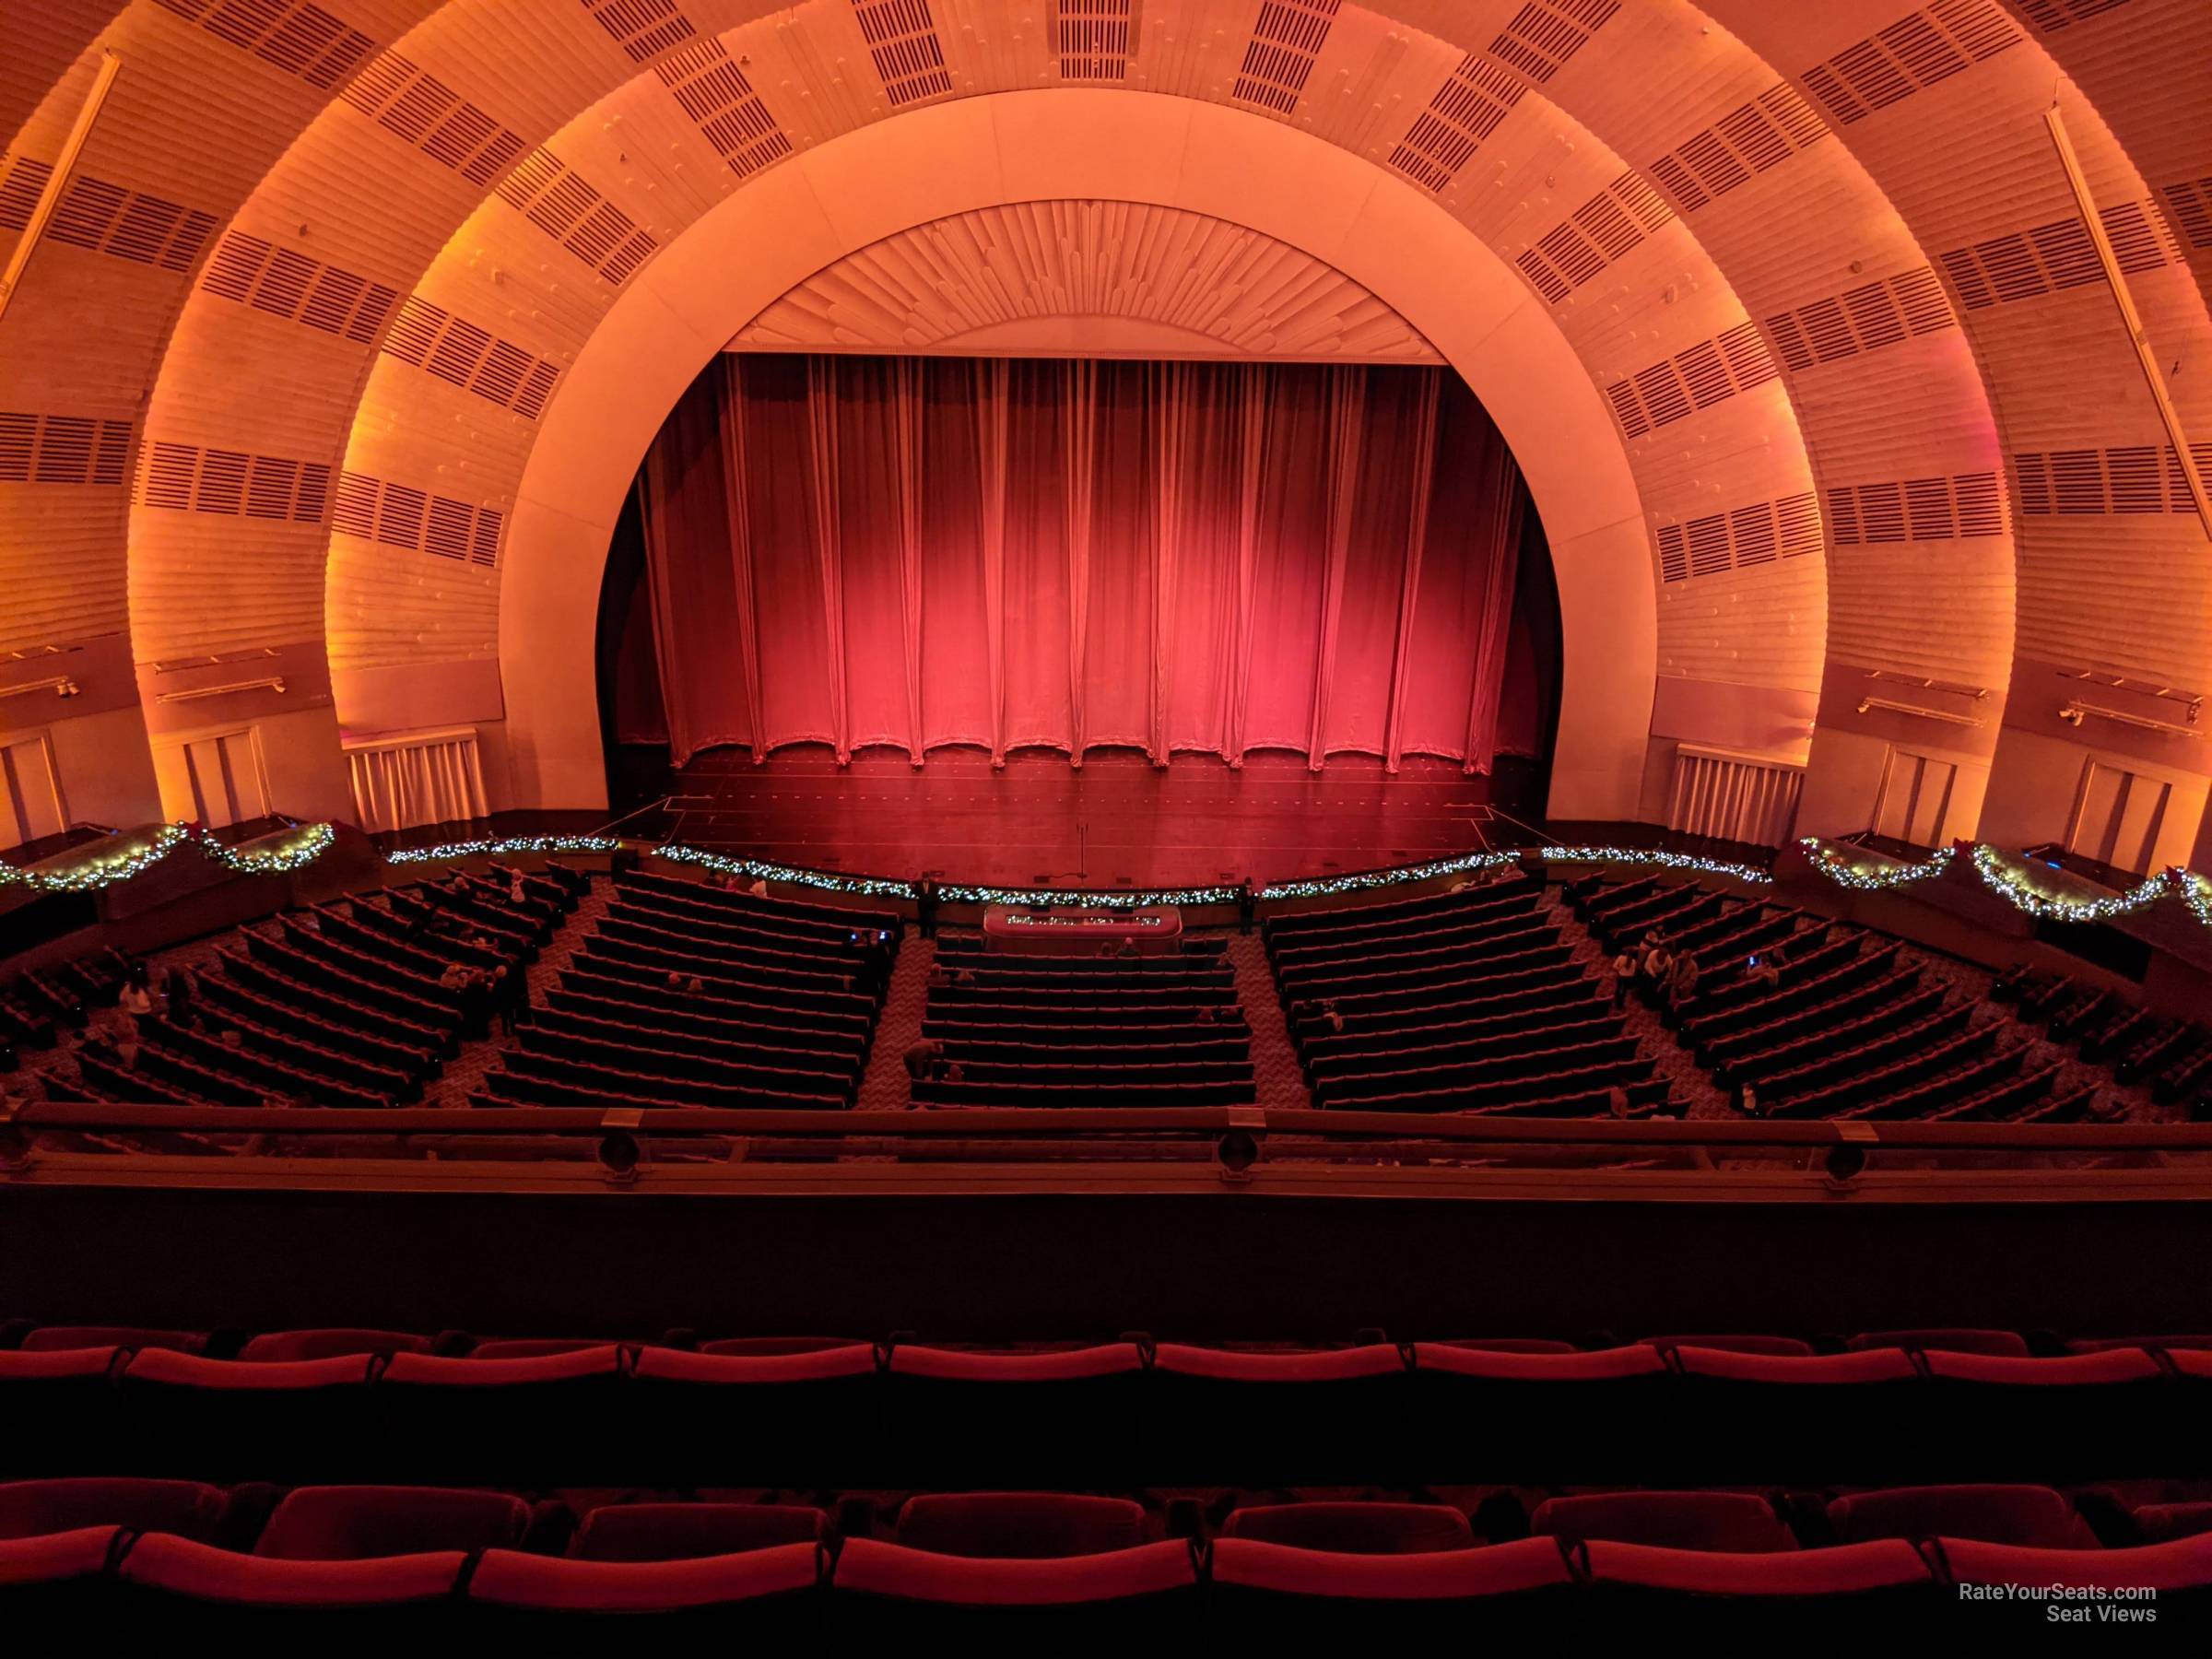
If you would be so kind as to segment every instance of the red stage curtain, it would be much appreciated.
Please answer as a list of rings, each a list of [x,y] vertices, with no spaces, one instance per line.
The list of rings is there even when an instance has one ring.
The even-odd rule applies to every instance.
[[[640,477],[654,643],[674,760],[718,744],[829,743],[841,758],[870,745],[989,748],[1138,747],[1163,764],[1172,752],[1291,748],[1318,768],[1330,753],[1443,755],[1487,772],[1496,746],[1524,495],[1509,451],[1465,385],[1440,370],[1380,367],[729,356],[701,376],[669,419]]]

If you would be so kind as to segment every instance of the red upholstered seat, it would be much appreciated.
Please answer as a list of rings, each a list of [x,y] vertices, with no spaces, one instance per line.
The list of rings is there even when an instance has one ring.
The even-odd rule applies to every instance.
[[[1845,1346],[1853,1352],[1882,1348],[1921,1349],[2004,1357],[2027,1358],[2030,1352],[2024,1337],[2012,1331],[1962,1328],[1934,1328],[1866,1333],[1853,1336]]]
[[[921,1495],[908,1500],[900,1512],[895,1533],[898,1543],[910,1548],[971,1558],[1038,1559],[1096,1554],[1128,1549],[1149,1541],[1150,1528],[1143,1507],[1127,1500],[1052,1493],[982,1492]]]
[[[1853,1543],[1883,1538],[1912,1539],[1941,1535],[2042,1549],[2096,1548],[2098,1541],[2066,1499],[2051,1488],[2035,1486],[1963,1485],[1897,1488],[1859,1494],[1832,1500],[1826,1506],[1830,1524],[1840,1542]]]
[[[428,1337],[416,1334],[369,1329],[330,1328],[268,1333],[254,1336],[239,1351],[239,1359],[253,1362],[266,1362],[318,1359],[339,1356],[370,1355],[387,1357],[399,1353],[428,1353],[431,1345]]]
[[[1698,1335],[1644,1337],[1642,1342],[1665,1350],[1693,1347],[1712,1350],[1781,1357],[1810,1357],[1815,1351],[1811,1344],[1796,1338],[1754,1335]]]
[[[444,1601],[451,1596],[469,1559],[460,1550],[390,1555],[360,1559],[287,1559],[233,1553],[168,1535],[150,1534],[139,1539],[121,1562],[116,1574],[126,1584],[188,1599],[242,1606],[300,1610],[355,1611]]]
[[[1577,1541],[1599,1540],[1684,1549],[1754,1554],[1782,1553],[1795,1550],[1799,1545],[1765,1498],[1747,1493],[1643,1491],[1555,1498],[1539,1505],[1530,1522],[1534,1534]]]
[[[128,1478],[71,1477],[0,1483],[0,1538],[15,1539],[95,1527],[126,1527],[140,1531],[157,1531],[212,1541],[220,1526],[229,1502],[222,1489],[191,1481]]]
[[[2212,1541],[2201,1536],[2185,1536],[2163,1543],[2112,1549],[2044,1548],[1944,1536],[1937,1540],[1937,1553],[1953,1584],[1996,1584],[2157,1591],[2159,1601],[2130,1604],[2138,1606],[2157,1606],[2161,1622],[2173,1623],[2178,1603],[2187,1592],[2199,1618],[2212,1585]]]
[[[2069,1341],[2065,1346],[2070,1353],[2086,1354],[2113,1349],[2184,1350],[2212,1351],[2212,1334],[2194,1334],[2080,1339]]]
[[[561,1356],[617,1346],[601,1339],[581,1338],[511,1338],[488,1340],[477,1343],[465,1357],[470,1360],[530,1359]]]
[[[849,1337],[819,1336],[754,1336],[719,1339],[700,1344],[698,1351],[705,1354],[729,1356],[780,1356],[871,1346],[863,1339]]]
[[[1197,1572],[1192,1550],[1183,1540],[1169,1540],[1096,1553],[1042,1559],[976,1558],[865,1539],[853,1539],[840,1551],[831,1580],[839,1596],[853,1594],[974,1608],[1019,1608],[1089,1606],[1149,1598],[1196,1587]]]
[[[97,1597],[101,1587],[99,1582],[123,1529],[106,1524],[22,1536],[0,1538],[0,1606],[13,1615],[27,1607],[58,1601],[73,1590],[83,1590]]]
[[[1517,1338],[1472,1338],[1446,1340],[1430,1346],[1497,1352],[1534,1354],[1568,1354],[1577,1351],[1573,1343],[1554,1339]]]
[[[2150,1544],[2212,1534],[2212,1501],[2144,1505],[2134,1508],[2132,1514],[2143,1542]]]
[[[764,1634],[759,1620],[768,1601],[811,1598],[825,1571],[826,1552],[810,1541],[683,1559],[595,1560],[543,1557],[502,1549],[486,1551],[468,1583],[468,1600],[473,1604],[525,1612],[636,1614],[673,1612],[743,1605],[747,1637]]]
[[[699,1502],[602,1505],[587,1513],[567,1553],[577,1559],[607,1562],[666,1561],[820,1542],[827,1531],[827,1518],[819,1509],[788,1505]]]
[[[1814,1630],[1825,1639],[1895,1631],[1906,1614],[1935,1612],[1947,1597],[1917,1549],[1900,1539],[1794,1552],[1741,1553],[1668,1548],[1630,1542],[1592,1541],[1581,1549],[1590,1592],[1578,1632],[1645,1636],[1663,1624],[1706,1638],[1756,1632],[1801,1643]]]
[[[1537,1538],[1458,1550],[1383,1555],[1312,1550],[1246,1538],[1221,1537],[1211,1547],[1211,1593],[1226,1628],[1291,1652],[1316,1651],[1316,1644],[1355,1640],[1371,1647],[1381,1636],[1453,1634],[1455,1640],[1490,1649],[1504,1641],[1530,1639],[1571,1629],[1578,1590],[1563,1553],[1553,1540]]]
[[[288,1493],[271,1516],[253,1551],[257,1557],[293,1560],[348,1560],[441,1551],[512,1547],[523,1542],[531,1524],[530,1507],[511,1494],[455,1488],[362,1486],[304,1487]]]
[[[67,1325],[38,1327],[26,1334],[19,1347],[23,1352],[43,1352],[109,1347],[168,1349],[197,1355],[206,1346],[206,1336],[202,1333],[122,1326]]]
[[[1472,1548],[1475,1541],[1465,1513],[1451,1507],[1415,1503],[1311,1501],[1240,1508],[1229,1513],[1221,1535],[1315,1550],[1358,1554],[1411,1554]]]

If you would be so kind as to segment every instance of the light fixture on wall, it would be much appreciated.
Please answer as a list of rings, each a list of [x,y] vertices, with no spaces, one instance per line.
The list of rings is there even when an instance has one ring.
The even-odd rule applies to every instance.
[[[157,695],[157,702],[172,703],[264,689],[272,690],[280,694],[286,690],[286,681],[280,676],[226,684],[182,688],[161,692]]]
[[[1869,670],[1865,677],[1872,681],[1908,686],[1936,693],[1980,700],[1985,700],[1989,694],[1989,688],[1960,683],[1941,681],[1931,677],[1889,670]]]
[[[64,700],[80,695],[81,688],[74,678],[66,676],[59,676],[49,678],[0,688],[0,699],[41,691],[51,690]]]
[[[2058,712],[2058,718],[2079,728],[2088,715],[2181,738],[2200,739],[2206,735],[2202,728],[2181,724],[2074,699],[2062,705]]]
[[[2205,693],[2173,687],[2160,683],[2132,678],[2111,671],[2088,668],[2061,668],[2056,671],[2061,678],[2094,684],[2106,688],[2183,705],[2186,721],[2193,726],[2198,722],[2206,697]]]
[[[1981,727],[1985,722],[1979,716],[1953,711],[1929,708],[1877,696],[1868,695],[1861,698],[1856,704],[1856,712],[1862,715],[1876,711],[1880,711],[1971,727]]]

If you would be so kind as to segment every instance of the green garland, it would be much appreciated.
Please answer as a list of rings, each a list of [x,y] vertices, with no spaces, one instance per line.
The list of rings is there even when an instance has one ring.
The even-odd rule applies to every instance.
[[[337,836],[330,822],[295,826],[278,845],[242,853],[188,824],[163,825],[129,846],[86,856],[81,864],[57,872],[35,873],[0,863],[0,886],[23,886],[46,893],[95,891],[142,874],[189,841],[226,870],[247,875],[287,875],[307,868],[331,849]],[[2178,867],[2168,868],[2122,895],[2077,900],[2041,890],[1996,848],[1978,842],[1970,853],[1983,883],[2029,915],[2080,924],[2108,923],[2171,896],[2182,900],[2199,923],[2212,928],[2212,878]],[[1243,889],[1229,885],[1153,889],[1019,888],[952,883],[937,889],[950,902],[1119,910],[1236,903]],[[825,891],[877,899],[913,900],[919,888],[910,881],[807,869],[665,843],[646,850],[673,863]],[[1255,898],[1277,900],[1335,896],[1512,865],[1524,855],[1516,851],[1488,850],[1382,870],[1275,883],[1254,890]],[[1716,876],[1754,885],[1771,884],[1770,873],[1744,864],[1653,849],[1545,845],[1535,852],[1547,864],[1595,864]],[[1811,867],[1846,889],[1872,892],[1900,889],[1940,876],[1954,861],[1958,848],[1944,848],[1915,865],[1860,865],[1812,837],[1798,841]],[[617,838],[590,835],[546,835],[484,839],[391,852],[385,861],[394,865],[444,863],[469,857],[519,853],[612,853],[624,844]]]

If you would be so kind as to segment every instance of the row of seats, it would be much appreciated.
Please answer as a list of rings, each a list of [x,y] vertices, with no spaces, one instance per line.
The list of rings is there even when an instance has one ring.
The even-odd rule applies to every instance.
[[[1409,900],[1304,911],[1268,919],[1265,944],[1312,1100],[1322,1108],[1572,1117],[1597,1115],[1639,1116],[1679,1110],[1618,1011],[1571,958],[1557,921],[1544,909],[1542,885],[1519,873]]]
[[[780,900],[724,887],[623,871],[617,876],[609,903],[527,1024],[470,1098],[477,1103],[831,1110],[849,1107],[859,1084],[901,931],[895,915]]]
[[[823,1537],[818,1511],[744,1516],[729,1505],[688,1524],[665,1513],[612,1530],[648,1537],[644,1551],[554,1557],[514,1547],[530,1517],[521,1500],[492,1492],[395,1493],[389,1488],[310,1488],[286,1497],[268,1524],[279,1547],[229,1550],[182,1532],[98,1524],[0,1542],[0,1595],[13,1611],[142,1612],[171,1623],[325,1614],[365,1625],[450,1626],[473,1615],[668,1615],[769,1638],[900,1639],[933,1630],[1076,1641],[1087,1652],[1121,1638],[1171,1641],[1201,1629],[1162,1620],[1206,1619],[1213,1637],[1348,1638],[1449,1628],[1490,1638],[1596,1633],[1799,1634],[1816,1618],[1826,1632],[1885,1633],[1908,1617],[1922,1626],[1965,1606],[1980,1632],[2045,1624],[2041,1597],[2016,1594],[2013,1625],[1973,1605],[1976,1586],[2065,1588],[2154,1620],[2200,1616],[2212,1596],[2212,1553],[2198,1537],[2103,1552],[1989,1541],[1938,1531],[1800,1552],[1701,1549],[1555,1535],[1489,1545],[1460,1543],[1436,1506],[1388,1505],[1406,1549],[1332,1548],[1347,1532],[1376,1540],[1342,1504],[1255,1508],[1219,1538],[1118,1541],[1140,1534],[1144,1512],[1126,1500],[1050,1494],[971,1494],[912,1499],[900,1513],[897,1540]],[[651,1547],[657,1529],[687,1529],[694,1540],[670,1555]],[[181,1510],[194,1494],[163,1495]]]
[[[483,1031],[492,1008],[495,976],[519,976],[550,931],[589,888],[589,877],[553,865],[542,876],[495,864],[496,882],[467,875],[313,905],[232,933],[201,971],[173,971],[149,990],[155,1009],[137,1015],[121,1036],[90,1036],[74,1054],[75,1066],[41,1068],[39,1082],[50,1099],[248,1108],[274,1102],[371,1109],[414,1102],[465,1035]],[[64,968],[112,1004],[123,991],[122,959],[111,950]],[[170,1147],[177,1136],[145,1143]]]
[[[2185,1103],[2193,1121],[2212,1117],[2212,1026],[2201,1020],[2170,1018],[2127,1002],[2113,991],[2083,984],[2067,975],[2046,973],[2018,964],[1995,979],[1991,999],[2012,1005],[2020,1022],[2042,1027],[2051,1041],[2075,1043],[2085,1061],[2110,1063],[2121,1082],[2148,1084],[2153,1100],[2161,1103]]]
[[[1740,1109],[1766,1117],[1803,1119],[2069,1121],[2094,1114],[2095,1090],[2067,1087],[2058,1063],[2037,1059],[2022,1036],[1927,976],[1894,940],[1875,942],[1858,930],[1818,924],[1776,935],[1757,903],[1731,908],[1693,884],[1668,884],[1651,877],[1618,882],[1599,875],[1569,884],[1568,900],[1609,947],[1687,952],[1699,965],[1693,983],[1657,985],[1640,973],[1638,986]]]
[[[984,1352],[907,1344],[837,1343],[794,1351],[707,1352],[643,1344],[550,1341],[454,1358],[396,1346],[300,1359],[231,1359],[113,1341],[0,1351],[0,1404],[41,1430],[0,1451],[0,1471],[17,1474],[155,1473],[200,1478],[332,1479],[402,1471],[413,1477],[547,1485],[674,1479],[757,1484],[919,1485],[1045,1478],[1065,1484],[1507,1480],[1679,1482],[2194,1477],[2212,1471],[2200,1422],[2212,1402],[2212,1348],[2153,1343],[2048,1359],[1882,1346],[1822,1356],[1653,1342],[1570,1354],[1450,1343],[1374,1344],[1322,1351],[1247,1351],[1131,1339],[1080,1347]],[[1772,1437],[1740,1434],[1747,1416],[1796,1427]]]
[[[928,975],[920,1041],[906,1054],[912,1102],[923,1106],[1088,1107],[1236,1105],[1252,1102],[1257,1094],[1247,1022],[1222,939],[1181,940],[1175,952],[1159,954],[1021,955],[991,951],[978,934],[941,934]]]
[[[1569,1491],[1540,1498],[1532,1513],[1512,1489],[1484,1490],[1474,1505],[1359,1497],[1285,1501],[1233,1489],[1175,1493],[1162,1502],[1057,1492],[923,1493],[897,1500],[891,1537],[908,1547],[967,1558],[1040,1559],[1103,1553],[1174,1537],[1246,1537],[1298,1547],[1364,1555],[1432,1554],[1530,1535],[1752,1555],[1779,1554],[1939,1535],[2033,1548],[2095,1551],[2212,1535],[2212,1505],[2201,1483],[2144,1482],[2064,1491],[2043,1485],[1976,1484],[1867,1489]],[[221,1485],[163,1478],[83,1477],[0,1482],[0,1541],[104,1526],[171,1534],[270,1559],[335,1559],[437,1549],[514,1548],[584,1560],[665,1560],[876,1535],[880,1494],[848,1492],[832,1504],[580,1492],[532,1503],[510,1492],[440,1487]]]

